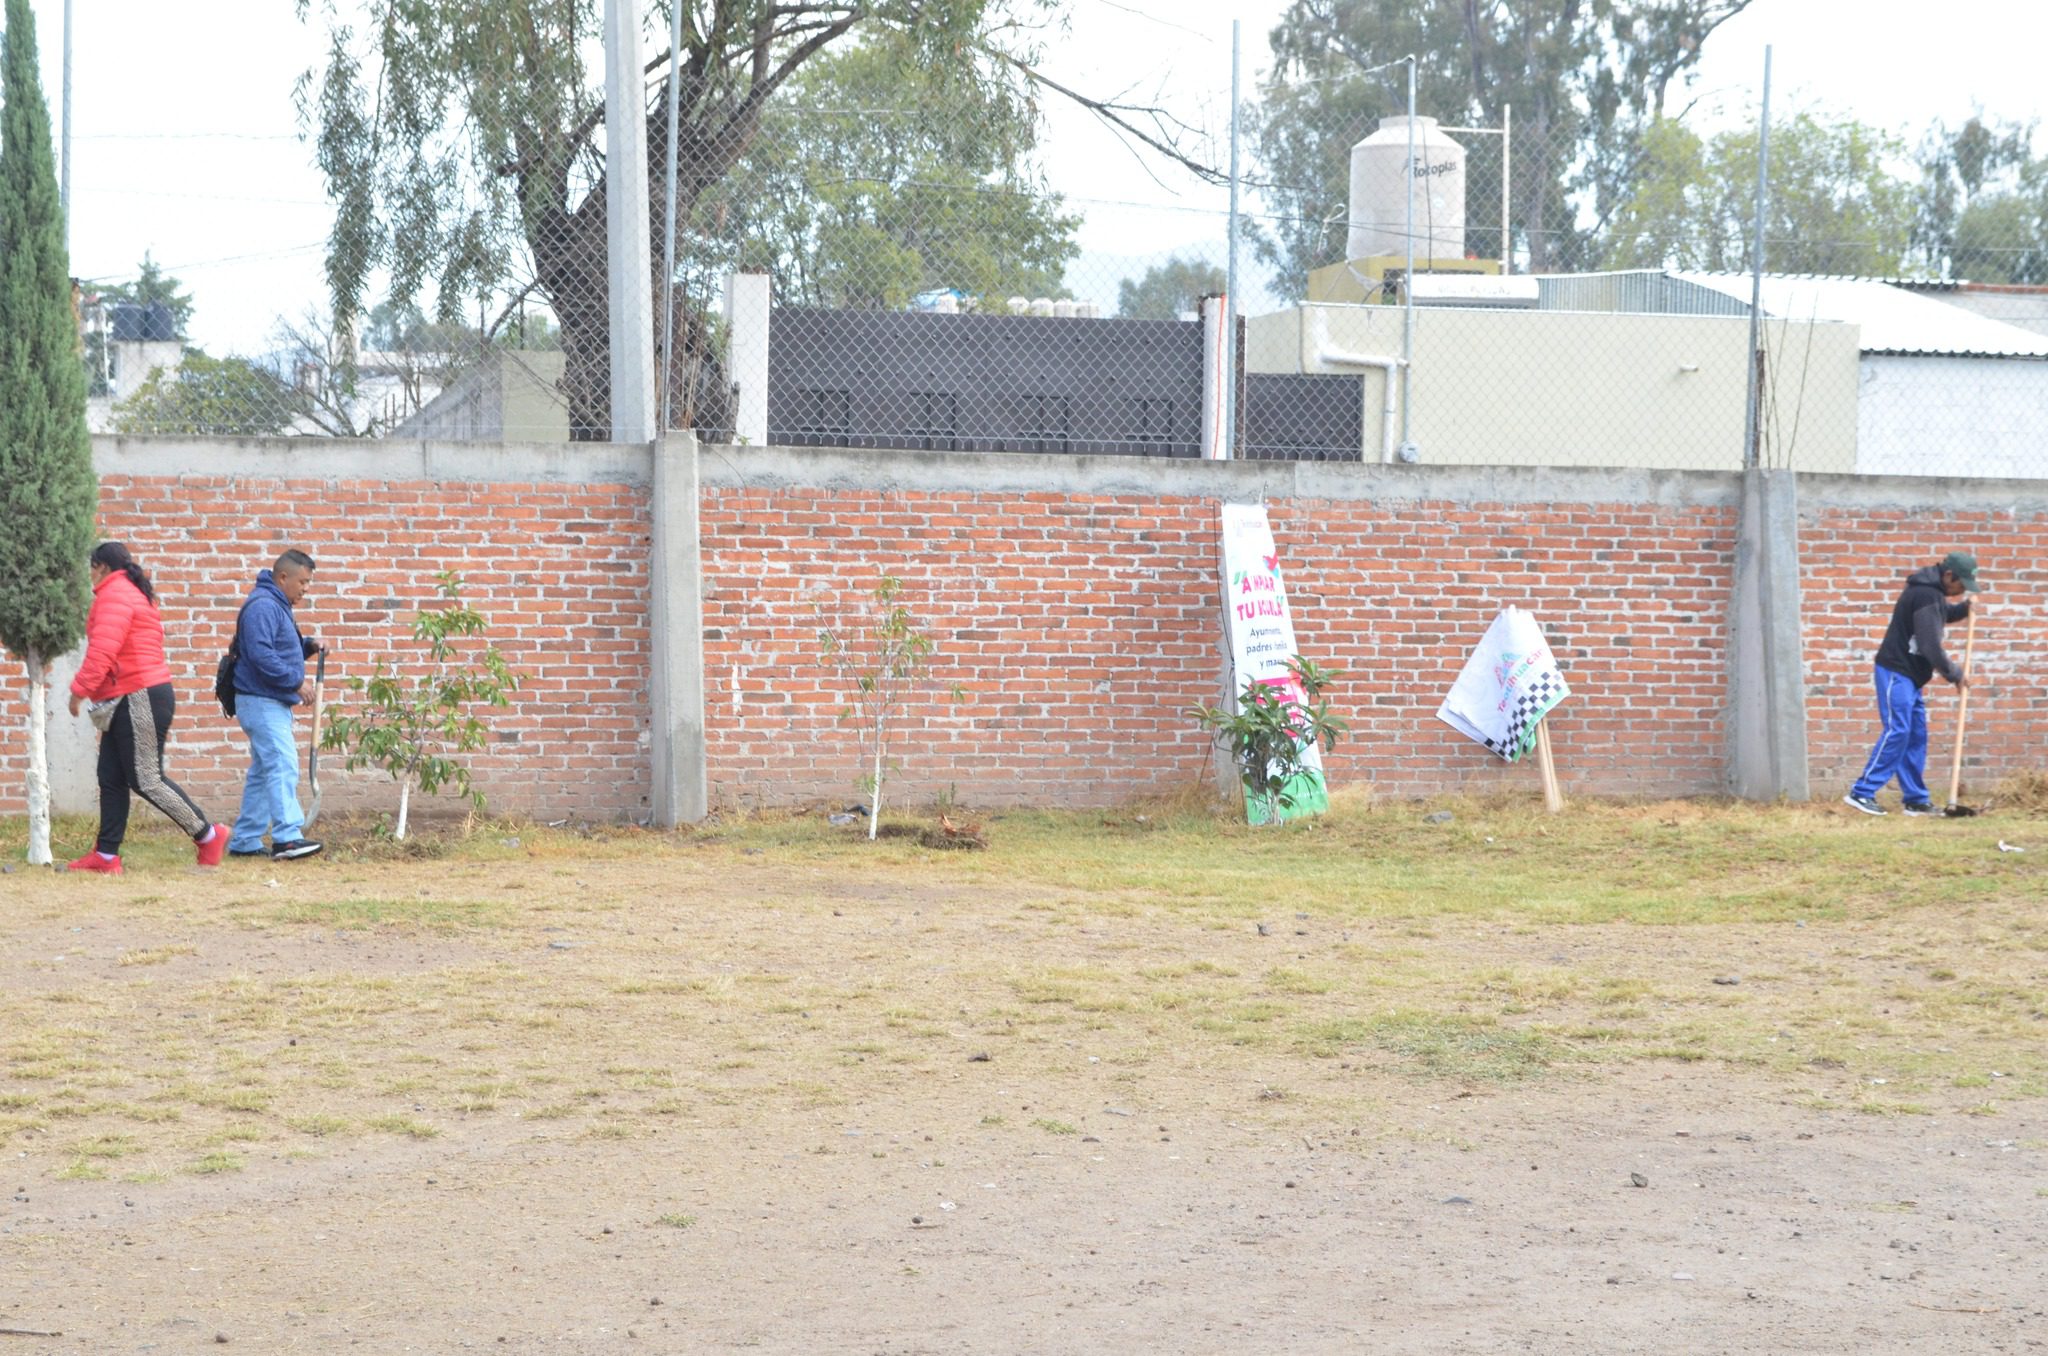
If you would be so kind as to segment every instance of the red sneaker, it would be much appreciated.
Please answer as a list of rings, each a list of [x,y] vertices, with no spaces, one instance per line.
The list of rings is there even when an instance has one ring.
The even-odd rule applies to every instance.
[[[212,839],[196,845],[197,857],[197,865],[201,867],[217,867],[221,862],[229,840],[229,830],[225,825],[215,824],[212,827]]]
[[[86,854],[68,865],[68,871],[93,872],[109,875],[120,875],[124,870],[119,856],[110,859],[101,856],[95,851],[90,851]]]

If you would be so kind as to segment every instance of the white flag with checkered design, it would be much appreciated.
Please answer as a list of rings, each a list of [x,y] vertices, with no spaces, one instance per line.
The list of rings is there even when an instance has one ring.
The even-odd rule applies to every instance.
[[[1437,713],[1438,718],[1509,762],[1518,761],[1535,743],[1537,722],[1569,695],[1569,687],[1533,614],[1512,606],[1503,608],[1473,652]]]

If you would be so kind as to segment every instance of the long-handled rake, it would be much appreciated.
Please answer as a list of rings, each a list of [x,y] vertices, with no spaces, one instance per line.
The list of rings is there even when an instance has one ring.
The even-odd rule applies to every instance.
[[[1976,609],[1973,603],[1968,617],[1964,644],[1963,671],[1964,683],[1960,695],[1948,801],[1943,811],[1944,816],[1954,818],[1975,816],[1979,813],[1977,809],[1960,803],[1959,796],[1965,730],[1970,694],[1968,682],[1971,664],[1974,654],[1974,626],[1976,618]]]
[[[327,652],[323,647],[317,654],[314,687],[314,709],[310,732],[310,743],[308,757],[308,779],[310,794],[310,804],[304,815],[303,824],[309,830],[317,819],[321,808],[322,790],[319,779],[318,759],[322,736],[322,719],[324,711],[324,674]]]

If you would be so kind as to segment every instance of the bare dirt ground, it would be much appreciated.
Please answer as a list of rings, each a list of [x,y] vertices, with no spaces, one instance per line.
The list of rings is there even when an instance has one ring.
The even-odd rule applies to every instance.
[[[193,873],[166,848],[118,881],[0,877],[0,1353],[263,1351],[1058,1353],[1123,1352],[2025,1352],[2048,1348],[2048,1125],[2041,1094],[2039,894],[2029,885],[1936,919],[1919,910],[1694,927],[1194,907],[1112,879],[1089,888],[977,853],[865,859],[797,843],[583,847],[526,834],[475,860],[347,860]],[[2012,1008],[1972,1044],[1965,1013]],[[1972,983],[1960,1006],[1910,1014]]]

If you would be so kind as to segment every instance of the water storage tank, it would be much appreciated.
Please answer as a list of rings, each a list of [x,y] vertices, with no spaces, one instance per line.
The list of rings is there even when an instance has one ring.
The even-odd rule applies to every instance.
[[[1406,252],[1408,117],[1382,118],[1378,130],[1352,148],[1350,171],[1350,219],[1346,258],[1354,260],[1374,256],[1402,255]],[[1461,145],[1439,130],[1436,118],[1413,118],[1416,165],[1414,196],[1414,253],[1417,258],[1464,258],[1466,152]]]

